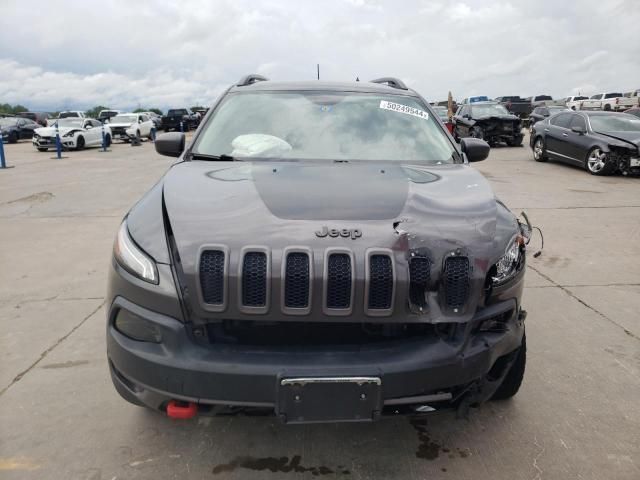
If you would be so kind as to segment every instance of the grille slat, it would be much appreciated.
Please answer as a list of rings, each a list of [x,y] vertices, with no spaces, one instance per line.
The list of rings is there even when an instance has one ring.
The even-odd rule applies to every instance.
[[[309,277],[310,271],[310,263],[308,254],[301,252],[293,252],[288,254],[286,258],[285,277],[285,286],[284,303],[286,308],[307,308],[309,305],[310,281]]]
[[[390,309],[392,305],[393,287],[394,282],[392,260],[388,255],[376,254],[370,256],[369,261],[369,285],[368,308],[375,310],[385,310]]]
[[[409,264],[410,285],[409,289],[410,303],[419,307],[426,307],[425,291],[429,285],[430,279],[431,262],[428,257],[411,257]]]
[[[445,262],[444,272],[445,282],[445,302],[447,307],[451,309],[458,309],[464,306],[468,298],[470,288],[469,281],[470,267],[468,257],[448,257]]]
[[[224,303],[225,269],[225,252],[217,250],[207,250],[202,253],[199,266],[200,282],[203,300],[206,304],[215,305],[221,305]]]
[[[250,307],[266,307],[267,281],[267,255],[263,252],[247,252],[244,256],[242,271],[242,305]]]
[[[328,256],[327,277],[326,307],[330,309],[347,309],[351,307],[352,270],[351,257],[345,253],[335,253]]]

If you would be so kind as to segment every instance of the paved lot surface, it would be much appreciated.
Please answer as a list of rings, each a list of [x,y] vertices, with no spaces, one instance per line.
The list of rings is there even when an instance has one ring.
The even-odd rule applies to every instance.
[[[138,148],[116,143],[109,154],[91,150],[67,153],[68,159],[54,160],[25,143],[5,146],[8,162],[16,168],[0,172],[0,479],[78,479],[195,478],[268,479],[279,478],[428,479],[640,479],[640,179],[617,177],[596,178],[577,168],[556,164],[536,164],[528,148],[495,148],[488,160],[476,165],[490,180],[499,196],[516,212],[525,210],[546,235],[543,256],[530,259],[524,305],[528,310],[529,361],[523,389],[513,401],[487,404],[472,412],[469,420],[456,420],[452,413],[440,413],[419,422],[396,418],[365,425],[282,426],[270,418],[226,417],[177,422],[123,402],[112,388],[105,359],[104,302],[106,275],[113,238],[123,214],[162,174],[173,161],[155,154],[149,142]]]

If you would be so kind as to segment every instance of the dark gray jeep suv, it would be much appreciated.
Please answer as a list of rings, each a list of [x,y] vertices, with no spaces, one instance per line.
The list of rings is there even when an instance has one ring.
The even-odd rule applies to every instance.
[[[393,77],[354,83],[277,83],[251,74],[226,91],[209,112],[187,147],[182,133],[159,135],[155,147],[160,154],[180,157],[161,180],[129,211],[117,235],[109,282],[107,337],[109,367],[116,390],[129,402],[159,410],[176,419],[235,410],[262,409],[276,413],[284,422],[369,421],[386,414],[425,412],[444,407],[465,408],[491,398],[507,398],[518,392],[525,366],[525,312],[521,309],[526,243],[530,232],[494,195],[486,180],[467,163],[485,159],[490,149],[481,139],[465,138],[458,147],[425,99]]]

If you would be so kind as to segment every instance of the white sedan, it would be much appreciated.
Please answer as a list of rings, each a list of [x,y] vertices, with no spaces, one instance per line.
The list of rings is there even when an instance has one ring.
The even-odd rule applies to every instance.
[[[72,117],[55,120],[51,126],[35,129],[32,142],[38,151],[44,152],[51,148],[56,148],[56,122],[58,127],[57,131],[60,137],[62,148],[80,150],[87,146],[101,146],[103,142],[103,130],[105,136],[104,140],[107,147],[111,144],[112,134],[108,126],[103,127],[102,123],[95,119]]]
[[[141,113],[127,113],[123,114],[118,114],[110,119],[108,124],[111,130],[114,139],[118,138],[127,141],[136,137],[139,139],[143,137],[151,139],[152,137],[152,128],[154,128],[154,124],[148,115]]]

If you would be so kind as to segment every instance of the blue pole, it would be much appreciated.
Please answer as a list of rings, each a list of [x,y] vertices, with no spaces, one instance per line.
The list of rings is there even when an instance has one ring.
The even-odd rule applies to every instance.
[[[62,155],[62,147],[60,138],[59,133],[58,123],[57,120],[55,124],[56,140],[56,151],[57,159],[61,159]]]
[[[7,168],[6,165],[5,155],[4,151],[4,147],[3,145],[4,143],[2,135],[2,131],[0,127],[0,169],[4,169]]]

